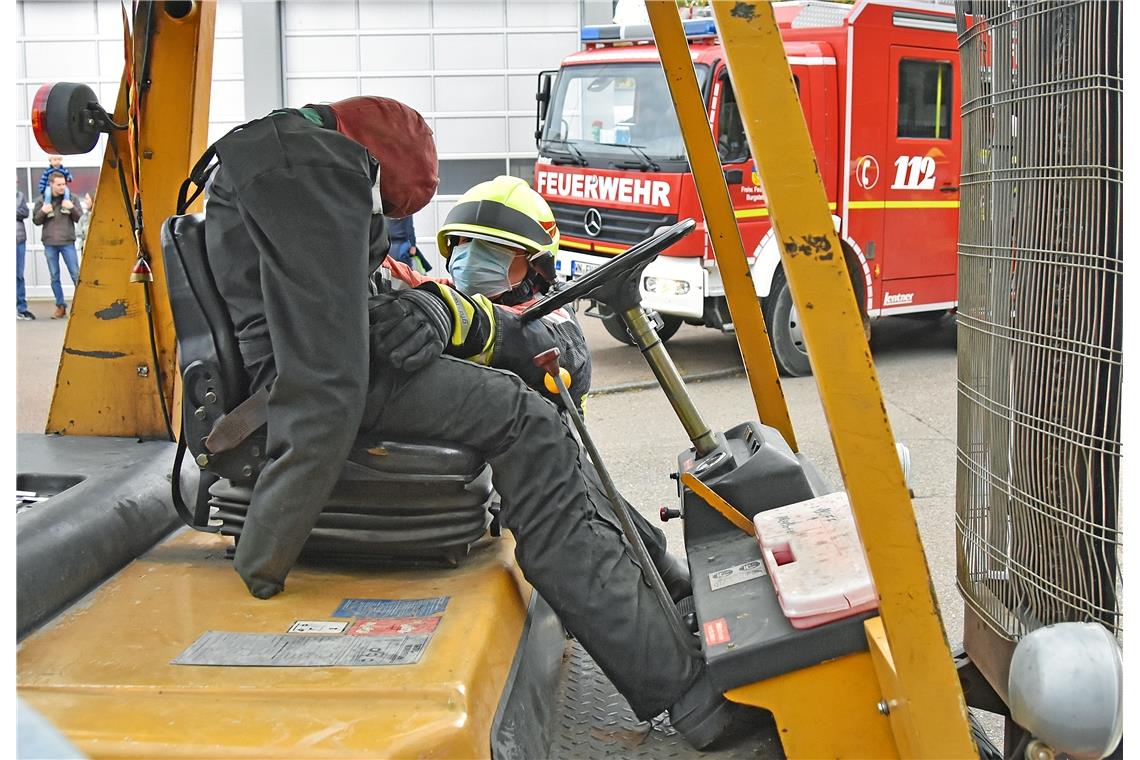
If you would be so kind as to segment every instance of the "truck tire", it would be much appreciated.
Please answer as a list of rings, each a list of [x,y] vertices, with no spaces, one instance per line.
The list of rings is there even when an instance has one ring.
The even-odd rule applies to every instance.
[[[812,374],[802,332],[784,272],[782,268],[777,270],[773,279],[769,295],[763,300],[762,309],[776,363],[781,373],[795,378]]]
[[[627,329],[624,322],[618,314],[603,307],[599,306],[599,311],[602,315],[603,326],[612,337],[620,342],[632,346],[636,344]],[[671,315],[661,315],[664,324],[662,328],[658,330],[658,336],[663,343],[667,342],[679,329],[683,322],[682,318]]]

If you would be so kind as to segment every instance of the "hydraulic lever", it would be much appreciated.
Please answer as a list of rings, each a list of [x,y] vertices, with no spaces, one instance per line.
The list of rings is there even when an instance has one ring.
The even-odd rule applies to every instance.
[[[675,636],[685,649],[696,650],[699,645],[696,638],[682,621],[679,611],[667,590],[658,570],[652,561],[640,535],[636,530],[621,498],[583,421],[569,392],[559,364],[560,351],[556,346],[533,357],[533,363],[547,373],[547,386],[552,380],[564,406],[569,414],[577,432],[601,478],[607,494],[647,582],[664,609]]]

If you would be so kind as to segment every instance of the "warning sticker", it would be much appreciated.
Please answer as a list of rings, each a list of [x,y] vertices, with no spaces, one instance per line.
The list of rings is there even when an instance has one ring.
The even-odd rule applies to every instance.
[[[275,667],[318,667],[396,665],[418,664],[432,634],[379,637],[321,636],[280,634],[257,634],[208,631],[171,662],[177,665]]]
[[[704,624],[704,637],[707,646],[711,646],[728,643],[731,639],[731,637],[726,619],[722,617]]]
[[[349,624],[347,621],[328,621],[306,620],[296,620],[288,630],[288,633],[325,634],[339,634],[344,633]]]
[[[450,597],[438,597],[427,599],[395,600],[381,599],[344,599],[336,611],[332,613],[332,617],[352,617],[365,619],[382,618],[426,617],[443,613]]]
[[[437,616],[424,618],[422,617],[373,619],[357,620],[347,632],[348,636],[386,636],[433,633],[442,619]]]
[[[745,563],[713,572],[708,574],[711,590],[714,591],[767,575],[763,560],[758,559]]]

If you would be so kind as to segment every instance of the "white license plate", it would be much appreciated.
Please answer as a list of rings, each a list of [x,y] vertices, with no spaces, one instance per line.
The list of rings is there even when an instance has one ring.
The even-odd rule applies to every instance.
[[[578,277],[583,276],[594,270],[600,265],[596,263],[581,261],[572,261],[572,277]]]

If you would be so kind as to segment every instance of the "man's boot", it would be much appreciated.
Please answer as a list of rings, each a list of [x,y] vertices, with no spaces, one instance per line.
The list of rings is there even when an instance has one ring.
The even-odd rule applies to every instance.
[[[52,319],[59,319],[66,318],[67,310],[66,305],[57,305],[55,310],[52,316]]]
[[[654,562],[669,594],[673,601],[677,602],[686,597],[692,596],[692,589],[689,570],[686,560],[665,552],[656,558]]]
[[[749,712],[759,712],[727,700],[712,682],[706,666],[699,677],[668,710],[671,724],[694,749],[704,750],[723,738],[730,738],[736,731],[730,731],[736,722],[745,719]]]

